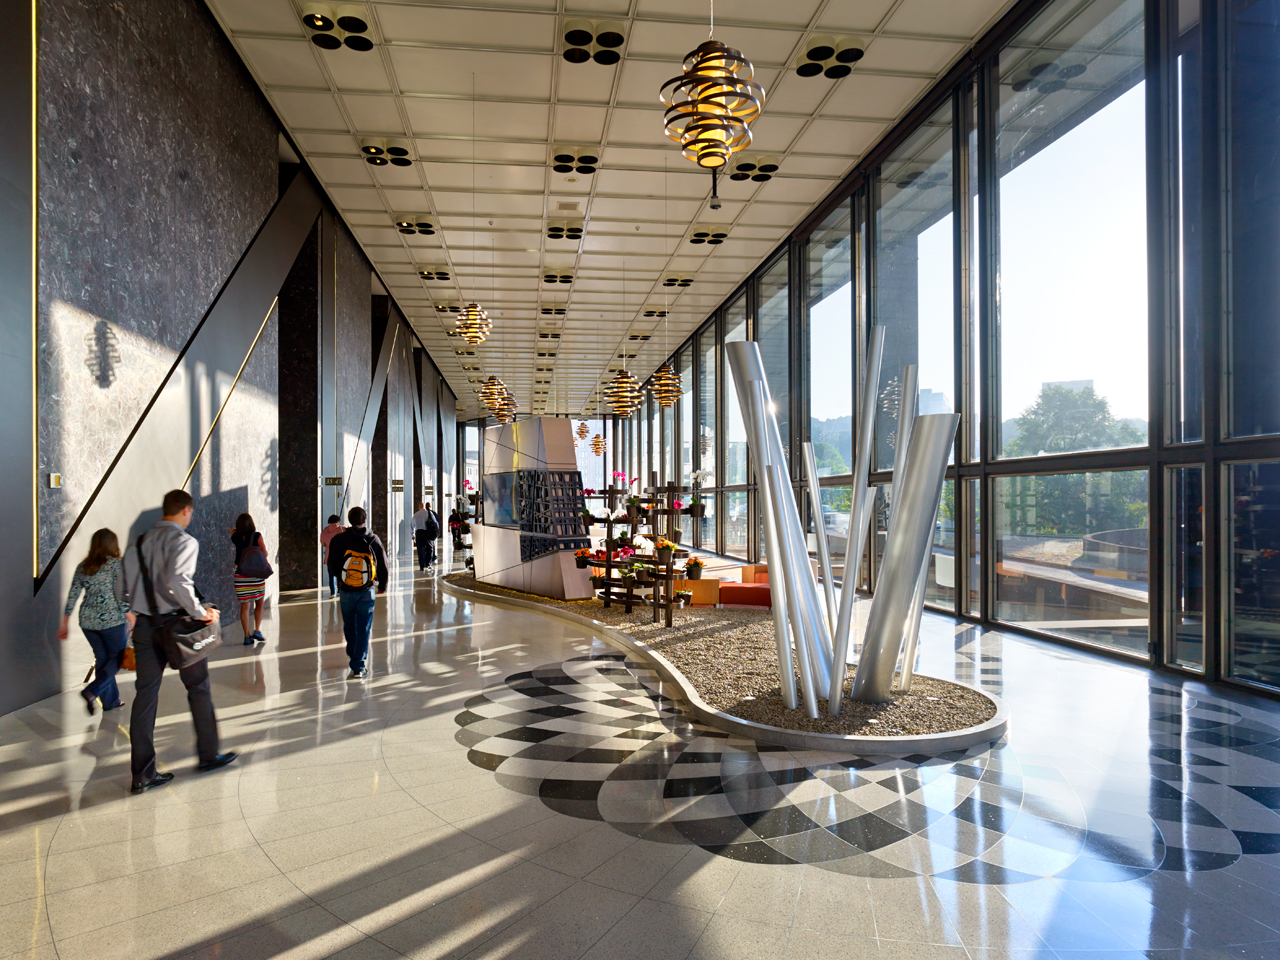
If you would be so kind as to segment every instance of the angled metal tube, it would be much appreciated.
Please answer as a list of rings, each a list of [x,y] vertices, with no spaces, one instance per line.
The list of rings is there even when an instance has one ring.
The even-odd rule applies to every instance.
[[[901,488],[906,455],[914,422],[917,404],[918,384],[918,368],[915,364],[904,366],[902,376],[902,393],[898,413],[895,443],[895,452],[891,490],[889,523],[891,527],[896,508],[898,495]]]
[[[926,551],[920,568],[904,638],[902,662],[895,688],[899,692],[905,693],[910,691],[914,672],[919,634],[927,585],[928,573],[932,558],[932,534],[929,547]],[[936,511],[931,530],[936,529]]]
[[[797,632],[797,659],[800,667],[802,692],[807,715],[811,718],[819,717],[811,652],[809,639],[806,635],[806,625],[795,589],[786,589],[786,598],[789,617]],[[782,492],[779,478],[780,468],[774,465],[764,467],[767,494],[774,503],[776,516]],[[786,542],[787,536],[786,529],[780,525],[778,532],[779,547],[782,557],[790,558],[790,554]],[[795,582],[789,573],[789,558],[781,563],[789,587]]]
[[[905,457],[902,482],[885,552],[883,568],[871,608],[865,641],[853,684],[852,699],[862,702],[884,702],[891,698],[894,673],[916,591],[923,558],[931,549],[934,520],[941,496],[949,452],[959,420],[956,414],[935,414],[917,418]]]
[[[877,325],[872,328],[861,400],[852,486],[838,622],[833,633],[832,679],[828,696],[828,714],[839,715],[847,669],[852,611],[870,519],[868,478],[874,421],[885,338],[885,327]]]
[[[773,504],[775,524],[779,532],[778,543],[784,550],[789,543],[798,545],[799,555],[793,553],[793,562],[787,588],[789,593],[796,592],[803,602],[797,605],[800,610],[812,609],[817,616],[814,621],[796,625],[802,627],[802,636],[812,642],[817,655],[813,658],[819,669],[822,690],[830,683],[832,651],[831,633],[818,601],[816,581],[810,568],[796,501],[790,482],[776,417],[768,408],[769,398],[768,384],[758,346],[755,342],[744,341],[726,344],[726,353],[733,373],[741,408],[754,403],[751,384],[759,384],[766,406],[759,417],[766,446],[760,461],[766,466],[776,465],[782,468],[783,483]]]
[[[759,490],[764,494],[759,500],[764,513],[764,531],[768,558],[781,564],[782,549],[779,543],[767,477],[762,458],[754,453],[765,449],[762,415],[766,408],[761,387],[756,383],[751,394],[752,403],[739,404],[753,454],[751,458]],[[772,610],[778,659],[778,670],[782,699],[787,709],[797,709],[799,705],[787,614],[787,596],[790,591],[787,576],[771,577]]]
[[[825,519],[823,515],[814,449],[811,441],[804,441],[803,448],[805,474],[812,510],[814,514],[819,557],[823,580],[823,590],[826,603],[829,629],[835,631],[837,623],[832,567],[828,540],[825,528]]]

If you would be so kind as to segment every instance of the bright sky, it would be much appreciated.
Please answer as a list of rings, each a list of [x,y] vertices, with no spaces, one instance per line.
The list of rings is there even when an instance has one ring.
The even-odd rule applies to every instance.
[[[1147,418],[1147,327],[1144,84],[1138,85],[1010,173],[1001,181],[1002,419],[1014,418],[1034,402],[1044,382],[1090,380],[1118,418]],[[952,339],[952,221],[949,215],[919,236],[919,388],[943,392],[954,407]],[[813,338],[811,357],[813,417],[824,420],[850,413],[848,284],[812,308]]]

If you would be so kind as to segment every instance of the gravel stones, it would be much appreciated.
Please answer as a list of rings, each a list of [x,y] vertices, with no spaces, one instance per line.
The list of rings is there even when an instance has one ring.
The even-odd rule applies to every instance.
[[[672,628],[653,623],[651,609],[638,609],[628,616],[618,605],[607,608],[596,598],[572,601],[548,598],[478,582],[471,573],[448,574],[445,579],[463,588],[499,596],[509,596],[576,613],[620,629],[656,650],[683,674],[709,706],[745,720],[806,732],[864,736],[893,736],[943,733],[974,726],[995,716],[995,703],[977,691],[936,678],[916,676],[911,691],[882,704],[855,703],[849,699],[852,671],[839,717],[829,716],[825,710],[825,695],[819,695],[819,717],[811,719],[801,710],[788,710],[782,702],[778,682],[773,619],[769,610],[697,607],[674,610]]]

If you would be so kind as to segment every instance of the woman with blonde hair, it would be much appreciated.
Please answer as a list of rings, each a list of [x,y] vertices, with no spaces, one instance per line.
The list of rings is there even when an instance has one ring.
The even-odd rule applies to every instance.
[[[93,533],[87,555],[76,569],[58,634],[58,639],[67,640],[69,617],[82,590],[86,594],[79,613],[79,623],[95,654],[95,677],[81,692],[90,715],[95,714],[97,701],[101,701],[104,711],[123,707],[115,677],[121,663],[135,616],[130,612],[118,539],[112,530],[104,528]]]

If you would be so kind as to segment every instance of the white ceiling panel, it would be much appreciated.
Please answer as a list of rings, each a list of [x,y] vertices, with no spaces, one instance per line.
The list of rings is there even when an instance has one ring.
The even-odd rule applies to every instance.
[[[709,210],[710,176],[686,162],[662,130],[661,83],[679,74],[683,57],[707,37],[705,5],[672,0],[369,0],[374,51],[322,51],[305,41],[297,0],[207,0],[326,190],[458,392],[465,417],[479,413],[473,386],[495,372],[513,385],[523,412],[531,407],[534,378],[553,381],[537,406],[578,414],[624,346],[642,379],[761,261],[1013,0],[727,0],[719,5],[715,36],[750,57],[768,96],[749,152],[778,154],[780,173],[769,182],[720,180],[721,210]],[[621,19],[627,39],[617,66],[565,62],[559,35],[564,15]],[[869,53],[844,80],[797,77],[793,59],[813,31],[870,36]],[[490,338],[464,358],[456,357],[452,314],[434,309],[475,296],[497,321]],[[358,157],[358,135],[405,136],[414,142],[410,166],[372,167]],[[602,159],[594,175],[550,171],[553,146],[596,147]],[[434,236],[400,235],[392,226],[393,213],[429,216],[440,228]],[[688,243],[694,222],[724,225],[730,237],[720,246]],[[586,227],[582,242],[547,237],[546,220],[580,220]],[[422,281],[415,273],[425,264],[450,275],[447,281]],[[646,307],[670,311],[660,329],[641,313]],[[691,288],[663,288],[666,276],[695,277]],[[569,285],[542,281],[547,271],[574,275]],[[543,326],[563,333],[560,341],[536,338]]]
[[[547,141],[549,107],[545,105],[498,102],[480,102],[473,105],[470,101],[405,97],[403,103],[415,136],[428,138],[437,137],[471,137],[474,130],[476,136],[496,140],[518,139]]]

